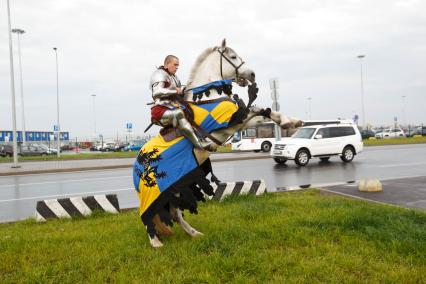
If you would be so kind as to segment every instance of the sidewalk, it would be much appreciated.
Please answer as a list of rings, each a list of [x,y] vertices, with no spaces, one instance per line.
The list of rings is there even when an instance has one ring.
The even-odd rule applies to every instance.
[[[347,184],[340,185],[322,188],[323,191],[336,194],[343,195],[348,197],[367,200],[375,202],[395,205],[404,207],[421,209],[426,210],[426,176],[419,176],[421,177],[404,178],[384,180],[381,181],[383,189],[381,192],[359,192],[357,183]]]
[[[0,176],[49,173],[60,172],[67,172],[105,169],[126,168],[131,168],[135,160],[134,158],[117,158],[115,159],[97,159],[79,160],[57,161],[22,162],[19,163],[20,168],[12,168],[13,163],[0,163]],[[212,153],[211,158],[212,162],[218,162],[238,160],[257,159],[262,159],[269,158],[269,153],[240,152],[242,153]]]

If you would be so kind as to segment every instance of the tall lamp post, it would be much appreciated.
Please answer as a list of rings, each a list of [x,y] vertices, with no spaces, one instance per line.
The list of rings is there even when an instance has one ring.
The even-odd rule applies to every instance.
[[[18,165],[17,146],[17,141],[16,120],[16,115],[15,94],[14,78],[13,59],[12,39],[11,30],[10,9],[9,0],[7,0],[8,25],[9,46],[10,60],[10,72],[11,84],[12,106],[12,119],[13,135],[12,140],[13,138],[13,163],[12,168],[16,168],[21,167]]]
[[[362,125],[364,129],[366,125],[365,113],[364,98],[363,78],[363,75],[362,60],[366,55],[358,55],[357,58],[360,59],[360,68],[361,86],[361,94],[362,112]]]
[[[311,121],[311,99],[313,98],[309,97],[307,98],[308,100],[308,104],[309,118]]]
[[[403,95],[402,98],[403,102],[402,106],[403,122],[406,127],[407,125],[406,117],[405,108],[405,101],[406,95]]]
[[[52,49],[55,51],[56,61],[56,73],[57,99],[57,127],[56,125],[57,131],[57,157],[60,157],[60,129],[59,110],[59,94],[58,75],[58,61],[57,48],[55,47]]]
[[[25,113],[24,102],[23,85],[22,70],[21,55],[21,51],[20,36],[25,33],[25,31],[21,29],[12,29],[12,32],[17,34],[18,42],[18,49],[19,63],[20,83],[21,98],[22,106],[22,145],[25,145],[26,141],[25,120]]]
[[[94,124],[94,136],[96,139],[96,111],[95,104],[96,94],[93,94],[91,95],[93,99],[93,108]]]

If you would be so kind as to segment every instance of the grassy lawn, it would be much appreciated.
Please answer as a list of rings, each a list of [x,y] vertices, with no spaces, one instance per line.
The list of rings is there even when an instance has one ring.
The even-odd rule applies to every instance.
[[[23,157],[19,157],[19,161],[39,161],[74,160],[97,159],[125,158],[135,158],[139,152],[134,151],[132,152],[101,152],[83,153],[77,154],[63,155],[59,158],[55,155],[43,156]],[[13,158],[7,157],[0,157],[0,163],[8,163],[13,162]],[[221,152],[225,153],[227,152],[231,152],[231,148],[227,146],[222,146],[224,147],[219,147],[217,152]]]
[[[31,220],[9,224],[0,225],[0,283],[34,282],[47,283],[100,283],[111,282],[128,283],[254,283],[321,282],[426,283],[426,213],[418,210],[408,210],[323,194],[316,190],[268,195],[261,197],[245,196],[232,198],[223,203],[209,202],[201,206],[198,216],[186,214],[187,221],[206,235],[192,240],[178,227],[174,228],[174,236],[164,238],[164,248],[155,250],[150,247],[143,227],[135,211],[129,211],[119,215],[107,215],[99,214],[86,219],[53,221],[38,225]]]
[[[40,156],[18,157],[19,161],[44,161],[67,160],[74,160],[95,159],[99,159],[122,158],[134,158],[138,155],[136,151],[132,152],[99,152],[81,153],[77,154],[61,155],[59,159],[56,155]],[[13,157],[0,157],[0,162],[13,162]]]
[[[364,146],[369,146],[390,145],[411,144],[417,144],[426,143],[426,136],[423,136],[419,137],[399,138],[382,139],[368,140],[369,139],[363,140],[364,144]]]

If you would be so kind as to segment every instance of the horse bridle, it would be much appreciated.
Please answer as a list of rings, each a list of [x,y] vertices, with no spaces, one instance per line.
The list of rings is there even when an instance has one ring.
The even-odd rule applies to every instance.
[[[243,60],[240,65],[236,66],[230,59],[226,57],[224,53],[225,53],[226,49],[222,50],[218,49],[216,50],[221,54],[220,63],[220,71],[222,80],[224,79],[223,76],[223,58],[234,67],[236,76],[235,80],[237,80],[239,78],[238,73],[239,75],[238,70],[245,62]]]

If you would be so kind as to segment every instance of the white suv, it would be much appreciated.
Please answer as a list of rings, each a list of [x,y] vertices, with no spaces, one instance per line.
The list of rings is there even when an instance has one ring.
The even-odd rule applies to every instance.
[[[345,162],[351,162],[356,154],[360,153],[363,149],[363,142],[359,131],[356,125],[349,123],[336,123],[338,124],[318,125],[307,126],[300,128],[291,138],[285,138],[280,141],[275,142],[271,151],[271,155],[278,164],[283,164],[288,160],[294,160],[298,166],[306,166],[311,158],[316,157],[325,162],[329,160],[330,156],[340,156],[341,160]]]

